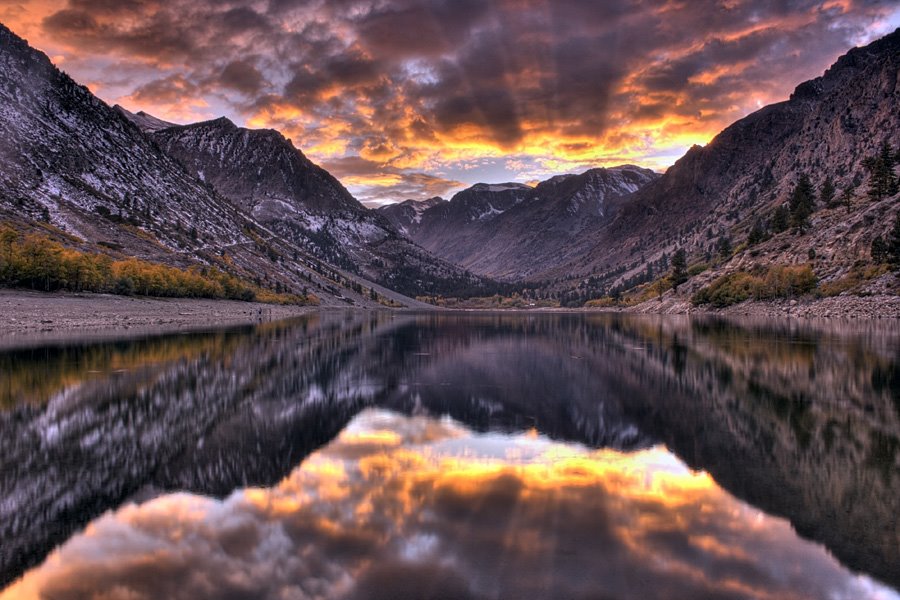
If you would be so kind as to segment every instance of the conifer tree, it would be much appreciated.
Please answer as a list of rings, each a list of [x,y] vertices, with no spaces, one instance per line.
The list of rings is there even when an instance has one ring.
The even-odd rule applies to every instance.
[[[863,164],[870,172],[870,177],[868,194],[871,200],[877,201],[897,193],[898,189],[898,182],[894,172],[895,161],[896,157],[889,143],[884,141],[878,154],[864,159]]]
[[[895,270],[900,268],[900,212],[899,210],[895,216],[894,225],[889,235],[887,243],[887,258],[888,260]]]
[[[781,203],[772,214],[770,228],[775,233],[779,233],[785,231],[789,226],[789,221],[790,215],[787,206]]]
[[[796,185],[789,201],[791,225],[795,227],[797,232],[802,235],[808,223],[809,217],[812,213],[814,209],[814,194],[812,185],[808,177],[804,173]]]
[[[889,258],[887,245],[881,236],[876,236],[871,243],[871,250],[870,250],[872,261],[878,264],[888,262]]]
[[[828,176],[820,189],[819,198],[823,205],[829,208],[833,208],[836,195],[836,188],[830,175],[829,178]]]
[[[888,197],[897,194],[900,190],[900,182],[894,171],[896,163],[896,157],[890,144],[886,140],[882,145],[880,159],[884,167],[885,171],[884,175],[886,188]]]
[[[762,242],[765,238],[765,230],[761,220],[757,219],[749,232],[747,241],[748,245],[752,246]]]
[[[687,281],[688,277],[687,268],[686,253],[684,249],[679,248],[674,254],[671,261],[671,273],[670,278],[674,291],[677,291],[678,286]]]
[[[731,241],[728,236],[723,235],[719,239],[717,243],[717,252],[719,256],[723,259],[727,259],[731,257],[732,251]]]
[[[844,189],[841,195],[839,203],[844,206],[847,212],[850,212],[852,205],[852,201],[854,194],[854,189],[851,185],[844,188]]]

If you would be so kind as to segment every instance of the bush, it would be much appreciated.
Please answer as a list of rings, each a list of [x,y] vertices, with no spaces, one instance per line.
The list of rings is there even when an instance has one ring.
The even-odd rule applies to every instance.
[[[742,302],[751,298],[763,283],[760,279],[744,272],[738,272],[719,277],[708,286],[703,288],[694,294],[691,300],[694,305],[711,304],[716,307],[723,307]]]
[[[692,277],[705,271],[708,269],[708,265],[705,263],[698,263],[689,267],[688,272],[688,276]]]
[[[709,304],[719,308],[739,303],[749,299],[768,300],[779,298],[787,298],[812,292],[816,288],[817,278],[810,265],[790,266],[774,265],[764,271],[754,274],[744,271],[740,271],[719,277],[709,285],[696,292],[692,298],[692,303],[696,305]]]
[[[890,272],[890,266],[885,264],[867,265],[855,265],[844,277],[820,284],[817,292],[822,296],[826,297],[837,296],[845,292],[858,293],[865,282],[876,278]]]
[[[788,298],[808,293],[814,290],[818,280],[812,268],[808,265],[800,266],[776,266],[770,267],[765,277],[764,285],[757,297],[761,299]]]
[[[23,236],[8,226],[0,225],[0,285],[28,287],[45,291],[64,290],[75,291],[106,292],[123,295],[137,294],[151,296],[226,299],[253,301],[261,294],[263,301],[297,304],[318,303],[314,296],[299,296],[291,294],[279,294],[257,289],[238,278],[216,269],[194,267],[183,269],[149,262],[133,258],[116,261],[105,255],[82,252],[66,248],[44,235],[32,234]]]
[[[584,306],[588,308],[612,307],[618,304],[613,298],[607,296],[602,298],[594,299],[587,301]]]

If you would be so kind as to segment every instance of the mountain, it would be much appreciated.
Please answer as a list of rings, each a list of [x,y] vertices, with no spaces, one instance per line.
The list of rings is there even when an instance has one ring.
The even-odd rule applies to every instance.
[[[159,130],[177,126],[177,124],[160,119],[143,111],[139,111],[134,114],[118,104],[112,107],[135,124],[142,130],[146,132],[154,132]]]
[[[690,262],[714,262],[718,238],[727,237],[736,250],[726,260],[697,279],[699,284],[722,272],[755,265],[811,263],[821,279],[843,278],[858,261],[871,261],[869,250],[875,235],[886,236],[897,208],[896,195],[875,202],[865,197],[869,176],[864,160],[875,155],[883,142],[900,146],[900,82],[900,29],[893,33],[862,48],[854,48],[840,58],[821,77],[799,84],[789,99],[763,108],[729,126],[704,147],[694,146],[662,176],[630,196],[611,219],[595,224],[569,246],[549,275],[576,281],[595,276],[609,288],[646,270],[648,266],[681,247],[687,250]],[[819,201],[803,234],[773,231],[771,220],[776,207],[786,204],[802,175],[809,176],[817,195],[829,177],[835,182],[838,198],[846,192],[848,200],[829,208]],[[750,248],[740,248],[758,219],[771,239]]]
[[[313,292],[326,304],[375,304],[368,290],[375,289],[388,300],[407,305],[416,303],[391,290],[403,288],[412,293],[443,293],[479,283],[479,279],[433,257],[395,232],[386,219],[362,207],[331,175],[313,165],[276,132],[240,130],[225,119],[189,126],[175,126],[145,113],[112,108],[56,68],[47,57],[0,24],[0,221],[47,234],[67,245],[120,258],[135,257],[152,262],[181,267],[213,266],[264,287]],[[173,149],[196,143],[191,169],[161,146],[163,142]],[[364,278],[363,273],[386,284],[384,288]],[[208,144],[223,144],[218,153]]]
[[[886,240],[897,210],[897,195],[874,201],[866,196],[869,174],[864,162],[878,153],[882,143],[900,147],[900,85],[900,30],[864,47],[850,50],[820,77],[798,85],[788,100],[764,107],[726,128],[704,147],[694,146],[662,176],[630,166],[555,177],[522,194],[521,200],[500,206],[493,204],[496,194],[483,184],[461,192],[449,202],[405,217],[403,205],[379,209],[426,249],[473,272],[510,281],[530,280],[560,295],[577,288],[582,298],[598,297],[615,289],[624,290],[667,273],[671,255],[680,247],[686,250],[690,264],[708,268],[682,288],[683,297],[725,272],[766,268],[771,265],[809,263],[823,282],[844,281],[855,276],[861,265],[873,265],[870,250],[876,235]],[[829,179],[836,187],[835,201],[829,206],[818,200],[808,226],[798,235],[792,228],[779,232],[771,221],[777,207],[786,205],[803,175],[811,180],[816,197]],[[751,229],[759,224],[763,241],[746,245]],[[716,256],[722,239],[732,248],[724,258]],[[877,291],[887,284],[876,278],[869,287]]]
[[[189,173],[130,121],[131,113],[111,108],[55,67],[48,58],[0,24],[0,219],[26,230],[35,230],[51,235],[67,245],[120,258],[135,257],[158,263],[182,267],[195,265],[214,266],[248,280],[255,280],[266,286],[282,285],[293,290],[311,289],[327,304],[343,304],[346,297],[365,304],[366,298],[347,287],[340,287],[348,281],[313,256],[296,257],[297,249],[242,214],[235,206]],[[156,127],[164,123],[140,113],[138,119]]]
[[[149,129],[148,133],[168,155],[178,160],[190,174],[205,182],[246,214],[281,237],[334,265],[411,296],[427,294],[452,294],[484,284],[483,280],[427,253],[399,233],[384,216],[363,206],[331,174],[313,163],[283,135],[273,130],[251,130],[237,126],[225,117],[210,121],[160,129]]]
[[[399,203],[390,204],[382,206],[376,210],[386,217],[396,229],[405,235],[409,235],[409,231],[416,225],[421,222],[422,214],[427,210],[433,207],[446,202],[443,198],[437,196],[421,201],[409,199]]]
[[[479,184],[458,193],[448,202],[438,203],[416,214],[415,218],[404,218],[405,203],[380,209],[419,244],[436,255],[483,275],[515,281],[536,278],[559,263],[559,256],[592,226],[606,221],[621,198],[636,191],[659,176],[654,172],[630,165],[611,168],[596,168],[577,175],[559,175],[532,187],[517,183],[499,184]]]

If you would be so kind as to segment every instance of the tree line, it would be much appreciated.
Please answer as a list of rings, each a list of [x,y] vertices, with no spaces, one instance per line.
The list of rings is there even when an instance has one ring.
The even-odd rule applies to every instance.
[[[278,302],[292,301],[299,303],[307,302],[307,298],[285,294],[280,295],[264,290],[257,290],[238,278],[215,268],[196,266],[183,269],[131,258],[116,260],[104,254],[85,252],[66,247],[45,235],[35,233],[21,234],[8,225],[0,225],[0,285],[44,291],[66,290],[76,292],[90,292],[167,297],[229,299],[246,301],[263,300]]]

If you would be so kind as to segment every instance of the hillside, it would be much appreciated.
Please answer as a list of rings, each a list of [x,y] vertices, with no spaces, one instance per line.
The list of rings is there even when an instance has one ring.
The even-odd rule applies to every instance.
[[[275,130],[251,130],[237,126],[225,117],[211,121],[159,129],[153,123],[148,133],[168,155],[178,160],[190,174],[205,182],[245,214],[282,238],[333,265],[410,296],[461,293],[470,288],[478,288],[487,282],[429,254],[398,233],[384,216],[364,207],[329,173],[313,163],[289,140]]]
[[[272,211],[257,212],[258,217],[183,166],[137,125],[152,133],[173,125],[142,112],[133,114],[119,107],[111,108],[55,67],[48,58],[0,24],[0,224],[7,223],[24,232],[36,232],[43,237],[91,255],[105,255],[116,261],[135,257],[151,264],[196,269],[214,267],[261,289],[317,295],[325,305],[356,304],[378,306],[382,302],[415,305],[413,301],[358,274],[362,271],[375,277],[375,270],[359,268],[352,254],[344,261],[299,237],[278,234],[278,221],[266,218]],[[382,254],[394,258],[385,268],[396,267],[397,281],[377,276],[394,289],[406,282],[409,289],[432,291],[433,280],[427,269],[436,264],[466,284],[477,280],[458,269],[444,265],[393,232],[387,222],[363,209],[332,177],[320,169],[313,172],[319,181],[335,182],[340,200],[349,205],[361,231],[374,225],[382,228],[380,243],[392,249]],[[261,137],[283,139],[273,132],[261,132]],[[236,187],[254,185],[249,181],[236,183]],[[273,182],[278,176],[267,173]]]
[[[609,219],[615,202],[654,180],[658,175],[647,169],[628,165],[612,168],[595,168],[578,175],[559,175],[532,187],[521,184],[478,184],[458,193],[448,202],[434,204],[425,210],[417,213],[413,220],[405,219],[395,206],[379,209],[389,216],[396,213],[394,224],[404,228],[412,239],[434,254],[483,275],[514,281],[534,279],[559,264],[559,258],[588,231]]]
[[[592,228],[566,249],[565,257],[547,275],[567,279],[573,285],[592,277],[591,297],[613,288],[626,289],[635,281],[650,280],[664,269],[677,248],[684,248],[690,264],[712,267],[682,289],[687,294],[722,273],[768,265],[810,263],[819,279],[827,282],[847,277],[855,267],[872,263],[871,248],[875,236],[887,237],[897,211],[897,195],[886,194],[874,199],[868,193],[872,177],[865,161],[876,157],[885,142],[896,151],[900,145],[900,30],[867,46],[849,51],[820,77],[798,85],[788,101],[767,106],[726,128],[705,147],[694,147],[658,179],[627,198],[613,218]],[[780,206],[788,210],[791,198],[804,175],[811,181],[812,211],[801,230],[790,223],[783,232],[775,213]],[[835,186],[831,202],[822,193],[827,181]],[[758,231],[747,244],[755,224]],[[650,269],[655,275],[642,277]]]

